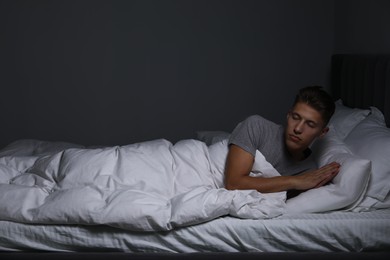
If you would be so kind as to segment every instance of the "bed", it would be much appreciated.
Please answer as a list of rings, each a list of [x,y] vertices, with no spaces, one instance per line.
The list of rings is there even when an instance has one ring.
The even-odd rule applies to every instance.
[[[198,140],[185,140],[172,144],[165,140],[156,140],[120,147],[85,147],[74,144],[33,140],[19,140],[2,149],[0,153],[0,257],[13,259],[38,258],[98,258],[167,259],[182,258],[197,259],[227,257],[231,259],[246,258],[289,259],[294,257],[304,259],[352,256],[358,259],[387,259],[390,255],[390,164],[388,158],[390,154],[390,132],[389,126],[390,106],[390,57],[386,55],[339,55],[332,56],[332,91],[336,105],[336,112],[330,124],[331,130],[328,136],[312,145],[314,154],[318,166],[333,160],[341,161],[344,169],[331,184],[315,190],[308,191],[286,201],[286,193],[264,195],[251,191],[227,191],[223,189],[223,164],[227,151],[226,139],[229,133],[215,131],[198,133]],[[261,155],[257,154],[253,174],[268,176],[276,174]],[[133,179],[124,177],[128,168],[133,168],[138,175]],[[174,162],[175,174],[171,176],[172,163],[166,165],[166,161]],[[126,161],[130,154],[138,162]],[[155,172],[152,176],[143,176],[145,171]],[[103,173],[117,171],[116,177]],[[114,158],[108,163],[103,163],[106,158]],[[205,176],[204,172],[211,172],[212,176]],[[150,164],[150,158],[156,159]]]

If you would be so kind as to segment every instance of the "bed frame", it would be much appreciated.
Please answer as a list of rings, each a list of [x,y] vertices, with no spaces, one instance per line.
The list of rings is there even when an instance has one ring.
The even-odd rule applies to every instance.
[[[331,78],[332,88],[332,95],[336,100],[341,98],[346,106],[362,108],[369,108],[369,106],[374,106],[381,110],[384,113],[387,125],[390,126],[390,55],[369,55],[347,54],[335,54],[332,58],[332,74]]]
[[[332,57],[332,94],[336,100],[341,98],[347,106],[353,107],[366,108],[372,105],[380,109],[385,115],[387,124],[390,125],[390,55],[349,55],[337,54]],[[186,253],[182,254],[174,253],[128,253],[106,252],[88,252],[66,253],[38,252],[0,252],[0,259],[37,259],[41,260],[52,259],[60,260],[71,259],[92,259],[96,260],[103,259],[157,259],[161,260],[170,259],[261,259],[270,259],[274,260],[283,259],[298,259],[302,260],[309,259],[345,259],[346,257],[352,259],[388,259],[390,256],[390,251],[383,252],[363,252],[359,253],[351,252],[336,252],[332,253],[314,252],[301,253],[295,252],[287,252],[281,253],[265,252],[255,253],[251,252],[229,253],[220,252],[216,253]]]

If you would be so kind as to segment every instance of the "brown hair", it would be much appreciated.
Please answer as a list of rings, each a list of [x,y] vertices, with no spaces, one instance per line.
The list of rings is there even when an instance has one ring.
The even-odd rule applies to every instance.
[[[316,110],[320,113],[326,126],[334,113],[335,109],[335,104],[331,96],[320,86],[308,86],[300,89],[294,101],[294,105],[298,103],[298,102],[302,102],[307,104]]]

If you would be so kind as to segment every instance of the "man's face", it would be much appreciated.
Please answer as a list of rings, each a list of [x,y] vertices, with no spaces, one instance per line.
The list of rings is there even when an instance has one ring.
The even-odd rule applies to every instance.
[[[287,119],[287,126],[285,132],[285,141],[289,152],[293,154],[302,152],[318,137],[325,135],[328,129],[325,125],[321,115],[319,112],[307,104],[306,103],[298,102],[291,110],[288,114]]]

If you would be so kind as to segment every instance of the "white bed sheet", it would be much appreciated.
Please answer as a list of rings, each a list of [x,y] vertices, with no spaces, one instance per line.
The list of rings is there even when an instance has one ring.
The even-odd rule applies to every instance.
[[[12,251],[27,250],[74,251],[113,251],[136,252],[241,252],[246,251],[287,252],[314,251],[327,252],[350,251],[390,251],[390,209],[367,212],[345,212],[339,211],[328,213],[285,215],[272,219],[253,220],[230,217],[222,217],[206,223],[165,232],[131,232],[106,226],[44,225],[29,225],[5,221],[0,221],[0,250]]]

